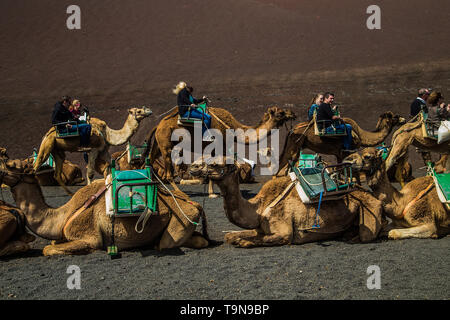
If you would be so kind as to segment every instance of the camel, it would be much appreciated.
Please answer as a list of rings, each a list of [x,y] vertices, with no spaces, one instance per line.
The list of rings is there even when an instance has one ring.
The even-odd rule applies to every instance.
[[[41,143],[34,167],[36,173],[38,169],[46,160],[51,152],[55,161],[55,179],[64,189],[70,196],[72,193],[64,184],[61,175],[62,167],[65,157],[65,152],[76,152],[89,150],[87,170],[87,183],[90,184],[95,172],[95,162],[98,157],[104,160],[104,166],[97,171],[105,177],[108,173],[109,163],[109,155],[108,150],[110,145],[120,145],[126,143],[136,132],[142,120],[153,113],[150,109],[145,107],[141,108],[132,108],[128,110],[128,116],[122,129],[116,130],[109,128],[104,121],[96,118],[91,118],[90,121],[92,128],[89,145],[89,148],[80,148],[80,137],[75,137],[62,139],[56,137],[56,131],[53,126],[44,137]]]
[[[382,201],[385,213],[392,221],[386,230],[389,239],[422,238],[435,238],[446,235],[450,232],[450,209],[440,201],[432,177],[430,176],[419,177],[408,183],[399,191],[393,187],[389,181],[386,173],[387,163],[383,161],[379,150],[372,148],[366,148],[361,151],[347,157],[344,161],[348,163],[352,163],[353,166],[366,174],[368,186],[373,190],[376,197]]]
[[[443,155],[448,155],[450,152],[450,141],[439,144],[438,145],[436,140],[424,137],[422,127],[422,118],[418,117],[417,121],[406,123],[394,132],[391,145],[391,150],[386,161],[386,167],[388,171],[400,158],[404,157],[407,153],[409,145],[413,145],[422,150],[432,152],[436,152]],[[425,163],[431,159],[425,158],[424,161]],[[447,162],[445,157],[442,161]]]
[[[238,141],[248,144],[252,144],[257,143],[261,140],[265,139],[271,133],[271,129],[278,128],[284,124],[289,120],[295,119],[295,114],[289,110],[284,110],[276,106],[269,107],[260,123],[253,127],[242,124],[238,121],[225,109],[209,107],[208,111],[212,116],[211,129],[218,129],[224,138],[225,144],[226,129],[244,129],[242,130],[255,129],[256,135],[245,136],[245,140],[238,136]],[[177,117],[179,111],[175,111],[170,114],[161,120],[157,127],[151,132],[146,140],[149,142],[154,134],[156,143],[153,143],[150,154],[151,161],[153,161],[161,155],[167,169],[163,178],[169,181],[173,180],[173,167],[171,157],[171,153],[175,143],[171,140],[172,132],[177,129],[186,128],[179,125]],[[190,129],[192,137],[193,130]]]
[[[181,177],[180,184],[183,185],[196,185],[208,183],[209,185],[208,193],[210,198],[215,198],[216,196],[213,189],[212,184],[208,179],[203,179],[194,178],[189,174],[188,169],[189,169],[188,165],[182,164],[176,167],[176,175]],[[126,150],[113,153],[110,157],[115,160],[118,170],[129,170],[142,169],[145,165],[145,161],[142,159],[133,163],[128,162],[126,152]],[[239,164],[239,183],[251,183],[255,182],[251,166],[246,162]],[[163,176],[165,172],[164,164],[160,157],[153,162],[152,168],[158,176]],[[101,160],[97,159],[96,166],[101,166]]]
[[[25,227],[25,217],[23,213],[20,209],[0,200],[0,257],[25,252],[30,249],[29,243],[35,240],[34,236],[26,232]],[[7,157],[6,148],[0,148],[0,158],[3,159]]]
[[[0,257],[10,255],[26,252],[30,249],[29,243],[35,240],[34,236],[26,232],[25,227],[25,216],[19,209],[6,203],[6,202],[0,200]]]
[[[317,204],[303,204],[288,176],[270,180],[265,184],[255,197],[247,200],[242,197],[239,188],[239,183],[235,163],[226,164],[227,159],[223,159],[222,163],[206,164],[200,160],[190,166],[190,173],[195,176],[206,176],[218,185],[223,196],[225,213],[229,221],[239,227],[248,230],[231,232],[225,235],[225,240],[232,245],[245,248],[263,246],[277,246],[291,244],[300,244],[337,238],[350,229],[355,225],[359,225],[359,239],[364,242],[375,240],[383,224],[382,203],[366,191],[357,190],[345,195],[342,199],[322,202],[318,219],[320,225],[319,229],[311,228],[316,218]]]
[[[48,240],[54,240],[51,245],[44,247],[43,254],[47,256],[85,254],[98,250],[105,249],[111,242],[111,218],[106,215],[105,192],[89,205],[85,203],[105,186],[105,179],[96,180],[80,189],[75,194],[66,204],[58,208],[52,208],[47,205],[37,180],[33,172],[32,166],[18,160],[10,160],[6,158],[0,161],[0,182],[9,186],[15,202],[25,216],[27,227],[37,235]],[[124,250],[151,245],[160,250],[183,246],[198,248],[202,248],[208,245],[205,216],[202,207],[189,199],[187,195],[174,191],[172,196],[163,188],[158,189],[158,214],[151,216],[143,232],[139,233],[135,232],[135,226],[139,217],[116,217],[114,226],[115,242],[119,250]],[[201,216],[204,236],[194,230]],[[79,212],[84,206],[88,206],[83,211]]]
[[[300,149],[310,149],[317,153],[334,155],[339,163],[344,159],[342,140],[342,137],[322,137],[315,135],[314,126],[314,121],[300,123],[293,128],[287,135],[279,163],[279,170],[276,176],[286,175],[289,160],[294,161],[298,158]],[[352,126],[353,142],[355,149],[368,146],[375,146],[381,144],[391,132],[394,127],[405,122],[405,119],[389,111],[382,114],[379,118],[374,132],[365,131],[353,120],[349,118],[344,118],[344,122]]]

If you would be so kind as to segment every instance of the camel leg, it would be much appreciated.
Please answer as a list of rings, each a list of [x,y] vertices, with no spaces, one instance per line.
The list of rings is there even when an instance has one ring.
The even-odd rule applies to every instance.
[[[102,160],[98,162],[102,163],[94,168],[98,173],[103,175],[105,180],[107,177],[111,172],[111,164],[109,161],[109,157],[110,159],[109,153],[107,150],[103,150],[98,156],[98,159]]]
[[[183,243],[183,247],[186,247],[195,249],[199,249],[207,247],[209,244],[208,240],[203,237],[200,233],[195,231],[190,238],[189,238]]]
[[[414,139],[412,136],[409,137],[407,132],[400,134],[396,136],[395,140],[391,143],[393,144],[388,156],[386,160],[386,171],[390,169],[391,167],[395,165],[399,159],[405,157],[408,150],[409,145],[411,145]],[[403,140],[401,140],[401,139],[404,134],[407,137]]]
[[[182,219],[176,215],[172,215],[168,225],[163,234],[159,243],[156,248],[158,250],[168,249],[183,246],[187,243],[188,244],[192,244],[192,241],[190,241],[195,230],[195,225],[192,224],[183,217]],[[193,221],[198,221],[199,217],[187,216]]]
[[[89,152],[88,156],[87,173],[87,185],[89,185],[91,184],[95,174],[95,163],[98,156],[99,152],[97,149],[93,149]]]
[[[220,196],[214,193],[213,185],[213,181],[209,179],[208,185],[209,184],[208,188],[209,198],[217,198]]]
[[[43,249],[43,253],[45,256],[60,255],[78,255],[87,254],[94,251],[96,249],[94,244],[88,241],[82,240],[75,240],[73,241],[48,245]]]
[[[245,248],[265,246],[279,246],[289,244],[291,240],[291,235],[283,234],[277,234],[267,235],[260,233],[255,234],[257,235],[249,235],[249,232],[244,231],[244,232],[227,237],[228,233],[224,239],[229,243],[235,246]]]
[[[420,226],[408,228],[396,229],[390,230],[388,234],[389,239],[393,239],[398,240],[396,239],[417,238],[437,238],[437,231],[436,227],[434,223],[425,224]]]
[[[3,256],[15,254],[25,252],[29,250],[30,248],[29,244],[22,241],[12,241],[7,243],[2,247],[0,247],[0,257]]]
[[[65,191],[68,195],[72,196],[73,194],[66,186],[63,181],[62,176],[62,168],[64,160],[65,157],[63,153],[58,152],[54,154],[55,168],[54,178],[58,183]]]

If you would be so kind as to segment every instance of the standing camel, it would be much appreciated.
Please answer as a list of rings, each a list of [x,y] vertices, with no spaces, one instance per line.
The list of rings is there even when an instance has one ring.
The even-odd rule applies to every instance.
[[[248,126],[241,123],[234,118],[231,113],[224,109],[209,107],[208,112],[212,115],[211,128],[219,130],[222,136],[226,137],[226,130],[231,129],[235,130],[240,129],[244,130],[253,129],[255,134],[247,136],[243,139],[237,136],[238,141],[248,144],[255,144],[264,139],[271,134],[271,129],[278,128],[290,120],[294,120],[296,116],[292,111],[282,109],[276,106],[268,108],[259,124],[255,126]],[[164,163],[165,172],[163,179],[170,181],[175,188],[173,181],[174,174],[173,173],[174,168],[172,163],[171,154],[176,142],[171,141],[172,132],[177,129],[186,128],[179,125],[177,117],[178,113],[175,111],[170,114],[161,120],[157,127],[150,132],[146,140],[149,145],[153,135],[155,136],[155,141],[152,145],[150,153],[150,158],[153,162],[161,156]],[[213,193],[212,188],[212,182],[209,186],[210,198]],[[193,137],[193,132],[192,128],[187,128]],[[191,139],[193,145],[194,139]],[[224,138],[223,141],[226,142]]]
[[[104,160],[104,165],[100,168],[98,172],[106,177],[109,166],[109,154],[108,150],[110,146],[120,145],[126,143],[136,132],[142,120],[153,113],[150,109],[144,107],[142,108],[132,108],[128,110],[128,116],[121,130],[116,130],[109,128],[105,122],[96,118],[91,118],[90,122],[92,129],[88,148],[89,152],[87,170],[87,182],[90,184],[95,172],[95,162],[98,157]],[[65,157],[65,152],[73,152],[86,151],[86,148],[80,149],[80,137],[74,137],[62,139],[56,137],[56,131],[53,126],[47,133],[42,140],[36,160],[34,164],[34,169],[36,173],[38,169],[52,153],[55,161],[55,178],[68,194],[72,195],[71,191],[64,185],[61,175],[62,167]]]
[[[314,125],[314,121],[300,123],[291,130],[287,136],[285,142],[280,158],[279,170],[276,176],[285,175],[286,173],[289,160],[294,161],[297,159],[300,149],[310,149],[317,153],[333,155],[337,158],[337,162],[341,162],[344,157],[342,153],[343,148],[342,143],[342,137],[320,137],[315,134]],[[353,143],[356,149],[361,147],[374,146],[381,144],[391,132],[394,127],[405,122],[404,118],[389,111],[382,114],[379,118],[374,132],[365,131],[353,120],[349,118],[344,118],[344,122],[352,126]]]
[[[66,204],[58,208],[49,207],[46,203],[39,185],[32,171],[32,167],[18,160],[1,159],[0,164],[0,182],[9,186],[16,203],[25,216],[27,227],[37,235],[48,240],[56,240],[57,244],[48,245],[43,250],[43,255],[84,254],[97,250],[106,248],[112,242],[112,234],[111,218],[106,215],[105,191],[90,205],[86,205],[87,201],[101,189],[105,186],[105,180],[100,179],[78,190]],[[144,246],[153,245],[159,250],[183,246],[202,248],[208,245],[206,230],[206,221],[202,207],[189,199],[187,195],[179,192],[173,192],[173,198],[165,189],[159,188],[157,202],[158,214],[151,216],[143,232],[139,233],[135,232],[135,226],[139,217],[116,217],[114,227],[115,243],[120,251]],[[201,217],[205,238],[195,231],[196,225]],[[84,205],[88,206],[84,211],[78,212]]]
[[[391,150],[386,160],[386,169],[389,170],[398,160],[406,155],[410,145],[413,145],[419,149],[431,152],[436,152],[445,155],[450,154],[450,141],[438,144],[436,140],[424,137],[422,128],[423,122],[421,117],[419,116],[417,121],[406,123],[393,133],[391,146]],[[444,162],[443,158],[442,162]]]
[[[415,179],[407,184],[399,191],[392,186],[387,176],[387,164],[382,158],[381,152],[374,148],[366,148],[361,151],[346,157],[345,162],[352,163],[354,167],[365,173],[369,187],[373,190],[376,197],[383,202],[384,210],[387,216],[392,219],[392,223],[387,230],[391,229],[388,233],[389,239],[422,238],[436,238],[450,233],[450,211],[448,207],[440,201],[433,180],[431,176],[420,177]]]
[[[297,193],[289,177],[282,177],[270,180],[265,184],[256,196],[248,200],[244,199],[240,193],[238,177],[235,164],[226,164],[226,158],[222,163],[208,164],[198,161],[191,165],[190,171],[193,176],[206,176],[218,185],[223,196],[225,213],[229,221],[239,227],[248,230],[226,233],[225,240],[229,243],[239,247],[274,246],[292,244],[300,244],[331,239],[338,237],[355,225],[359,225],[359,237],[362,242],[370,241],[376,238],[383,224],[382,209],[382,203],[366,191],[354,191],[338,200],[324,201],[321,205],[318,221],[321,228],[317,229],[312,228],[316,218],[317,204],[304,204]]]

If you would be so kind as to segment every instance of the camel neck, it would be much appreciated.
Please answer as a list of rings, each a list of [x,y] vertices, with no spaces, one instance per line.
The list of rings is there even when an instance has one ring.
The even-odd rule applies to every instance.
[[[386,203],[396,202],[400,195],[399,191],[393,187],[389,180],[385,167],[385,163],[384,161],[380,168],[368,179],[368,185],[373,191],[376,197]]]
[[[244,229],[253,229],[258,227],[260,223],[259,216],[257,212],[258,207],[242,197],[239,187],[238,176],[235,171],[233,174],[226,176],[223,180],[217,181],[217,183],[224,199],[224,205],[225,213],[230,222]]]
[[[108,142],[113,145],[120,145],[126,143],[134,134],[137,130],[139,126],[139,122],[135,118],[135,116],[130,114],[121,129],[117,130],[112,129],[106,126],[106,130],[107,138]]]
[[[26,219],[26,224],[36,235],[49,240],[57,240],[61,238],[61,232],[66,215],[58,209],[54,209],[48,206],[45,201],[40,188],[38,184],[21,182],[11,190],[16,203],[25,215]]]

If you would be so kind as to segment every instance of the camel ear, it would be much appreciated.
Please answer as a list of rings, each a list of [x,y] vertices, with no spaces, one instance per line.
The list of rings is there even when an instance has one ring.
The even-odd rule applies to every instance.
[[[0,156],[4,157],[8,157],[7,155],[6,148],[1,148],[0,146]]]

